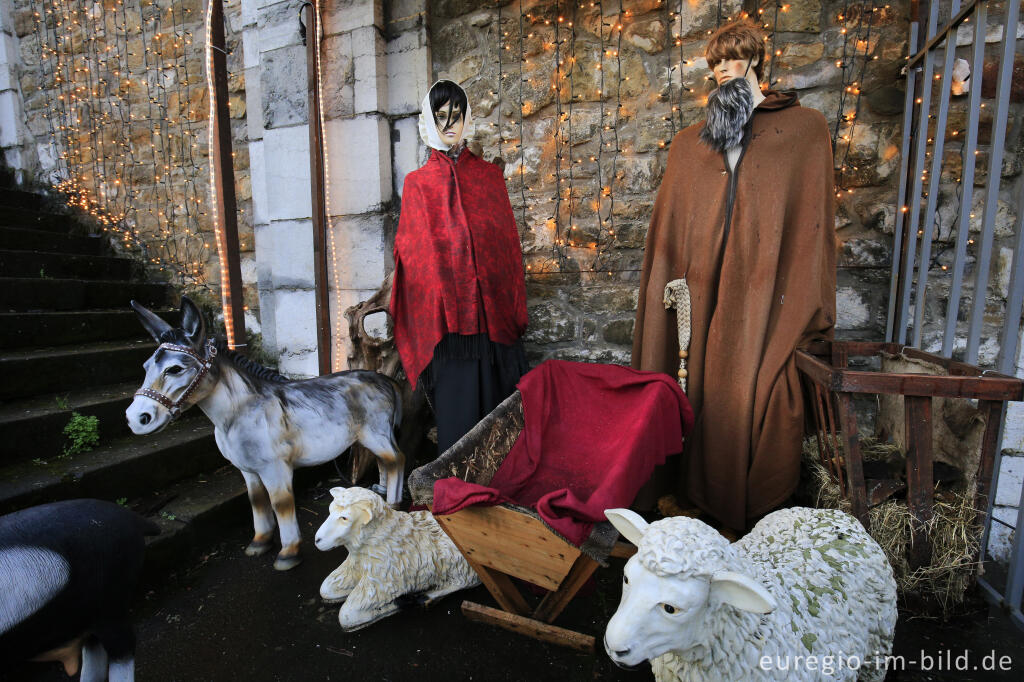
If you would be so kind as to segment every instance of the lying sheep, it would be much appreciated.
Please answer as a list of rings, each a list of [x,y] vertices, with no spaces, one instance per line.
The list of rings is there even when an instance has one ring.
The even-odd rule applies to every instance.
[[[320,591],[321,597],[328,602],[344,602],[338,616],[343,631],[355,631],[399,611],[396,599],[405,595],[424,593],[425,605],[451,592],[479,585],[479,578],[428,511],[406,513],[393,510],[378,495],[363,488],[331,488],[333,499],[328,518],[316,533],[315,544],[322,552],[344,544],[350,553],[343,563],[323,581]]]
[[[639,550],[625,565],[621,603],[606,629],[605,649],[616,664],[629,667],[650,659],[656,680],[857,680],[882,680],[885,676],[885,658],[890,652],[897,615],[895,579],[884,553],[854,517],[837,510],[791,508],[769,514],[743,538],[732,545],[708,525],[692,518],[674,517],[647,524],[640,516],[626,509],[606,510],[607,517]]]

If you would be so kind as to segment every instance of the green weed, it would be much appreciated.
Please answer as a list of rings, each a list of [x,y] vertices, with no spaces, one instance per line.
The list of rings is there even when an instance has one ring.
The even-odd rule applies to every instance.
[[[94,416],[84,416],[76,412],[72,412],[72,417],[62,431],[68,440],[63,452],[63,457],[70,457],[81,453],[90,451],[99,444],[98,418]]]

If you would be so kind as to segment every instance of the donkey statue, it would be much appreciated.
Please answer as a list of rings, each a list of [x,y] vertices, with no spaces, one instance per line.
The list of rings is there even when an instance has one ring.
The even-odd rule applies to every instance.
[[[196,403],[215,426],[215,439],[220,451],[244,476],[253,513],[255,535],[245,552],[252,557],[270,550],[276,517],[282,546],[273,567],[285,571],[300,563],[300,537],[292,488],[293,468],[321,464],[334,459],[355,443],[360,443],[375,455],[387,502],[397,507],[402,498],[405,460],[395,441],[394,432],[401,420],[401,393],[396,381],[372,371],[352,370],[305,380],[289,380],[227,348],[223,340],[207,338],[203,316],[195,303],[182,296],[180,327],[175,328],[138,303],[130,302],[145,329],[161,345],[144,364],[145,380],[125,414],[132,432],[141,435],[158,432]]]

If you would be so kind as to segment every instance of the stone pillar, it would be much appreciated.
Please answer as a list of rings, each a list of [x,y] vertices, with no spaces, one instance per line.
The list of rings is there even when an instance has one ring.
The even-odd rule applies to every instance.
[[[388,4],[387,14],[382,0],[335,0],[321,3],[323,24],[322,79],[329,223],[328,254],[334,370],[347,368],[349,347],[344,310],[373,294],[392,267],[390,236],[394,231],[390,211],[407,172],[419,166],[425,155],[416,130],[416,116],[430,77],[425,18],[425,0],[400,0]],[[305,51],[298,33],[299,0],[242,0],[250,163],[252,170],[257,272],[264,343],[280,356],[280,369],[291,376],[314,376],[317,369]]]
[[[20,88],[19,43],[12,16],[12,3],[0,1],[0,152],[7,165],[16,171],[17,182],[23,183],[33,167],[38,164],[33,162],[34,150],[33,146],[34,140],[26,126],[22,94]]]
[[[1010,402],[1007,408],[1002,445],[1002,455],[999,481],[992,516],[1012,525],[1016,524],[1019,506],[1024,485],[1024,402]],[[999,523],[992,523],[988,547],[990,554],[1003,562],[1009,561],[1012,542],[1011,530]],[[1018,352],[1015,365],[1015,373],[1017,377],[1024,378],[1024,331],[1018,336]]]

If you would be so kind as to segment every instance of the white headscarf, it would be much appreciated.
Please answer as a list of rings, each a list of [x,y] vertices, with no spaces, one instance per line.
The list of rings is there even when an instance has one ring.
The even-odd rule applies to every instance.
[[[430,93],[440,81],[436,81],[429,89],[421,104],[421,110],[418,121],[419,134],[425,145],[430,148],[446,152],[453,146],[457,146],[462,140],[471,138],[474,131],[474,127],[468,95],[466,99],[466,110],[464,114],[464,124],[461,137],[451,146],[445,143],[438,132],[430,104]],[[465,90],[456,84],[463,91],[465,95]]]

